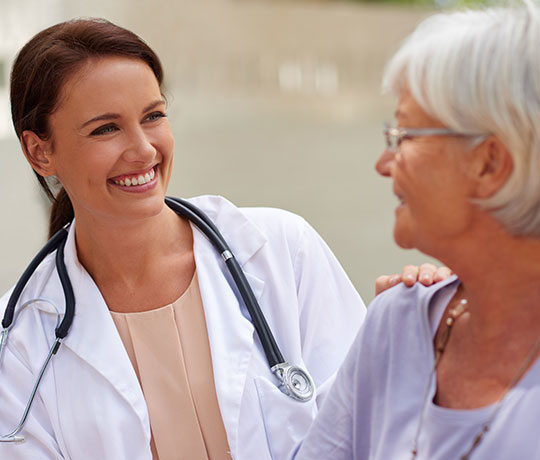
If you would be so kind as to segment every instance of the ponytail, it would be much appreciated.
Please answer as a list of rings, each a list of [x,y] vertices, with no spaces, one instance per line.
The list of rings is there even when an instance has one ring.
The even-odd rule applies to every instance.
[[[62,186],[54,199],[51,209],[51,212],[49,220],[49,238],[51,237],[65,225],[72,221],[74,217],[74,213],[71,201],[67,193]]]

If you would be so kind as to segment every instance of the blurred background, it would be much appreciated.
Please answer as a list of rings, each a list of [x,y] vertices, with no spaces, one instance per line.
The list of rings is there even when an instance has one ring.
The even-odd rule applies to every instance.
[[[166,74],[166,92],[170,105],[168,113],[176,140],[175,166],[169,194],[186,197],[202,194],[221,194],[240,206],[267,206],[287,209],[305,217],[328,242],[366,302],[372,300],[376,275],[398,272],[405,263],[420,263],[429,259],[416,252],[397,249],[392,238],[393,210],[397,204],[390,181],[377,177],[373,165],[383,146],[382,123],[393,118],[394,102],[392,95],[381,96],[380,79],[384,64],[399,44],[421,19],[441,7],[455,6],[456,2],[430,0],[386,2],[279,0],[162,0],[158,2],[134,0],[0,0],[0,151],[5,168],[0,186],[2,201],[0,292],[11,287],[46,238],[48,207],[21,152],[11,125],[9,106],[9,70],[17,50],[36,32],[57,22],[80,16],[101,16],[130,29],[144,38],[162,59]]]

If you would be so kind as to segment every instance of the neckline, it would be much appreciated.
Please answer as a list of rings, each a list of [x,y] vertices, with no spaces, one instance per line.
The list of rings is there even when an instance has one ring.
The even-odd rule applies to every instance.
[[[427,342],[429,351],[429,369],[432,368],[435,362],[435,353],[433,342],[436,332],[442,319],[447,306],[455,294],[461,283],[457,276],[453,276],[450,282],[442,282],[443,285],[432,294],[427,300],[421,309],[422,321],[424,324],[424,338]],[[434,377],[429,389],[429,397],[426,408],[429,413],[447,420],[461,419],[465,417],[469,419],[480,419],[488,417],[499,402],[495,401],[487,405],[469,409],[463,408],[450,408],[438,405],[433,401],[437,386],[437,372],[435,371]],[[509,388],[503,398],[503,405],[514,399],[522,388],[532,378],[531,375],[535,373],[535,369],[540,365],[540,357],[537,357],[513,387]],[[434,315],[430,318],[430,311]],[[431,311],[436,307],[437,311]],[[540,369],[536,372],[540,373]]]
[[[117,317],[129,317],[155,314],[159,314],[172,308],[177,304],[190,295],[195,286],[197,278],[197,270],[195,270],[192,278],[187,288],[181,295],[181,296],[171,303],[153,309],[137,312],[117,312],[109,308],[111,315]]]

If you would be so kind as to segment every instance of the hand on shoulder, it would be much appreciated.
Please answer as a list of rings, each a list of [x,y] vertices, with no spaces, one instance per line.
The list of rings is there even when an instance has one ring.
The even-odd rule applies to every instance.
[[[430,263],[425,263],[419,266],[411,265],[404,266],[401,274],[384,275],[377,277],[375,285],[375,296],[386,290],[402,282],[406,286],[410,287],[419,282],[425,286],[429,286],[433,284],[444,280],[451,276],[453,273],[451,269],[447,267],[437,267]]]

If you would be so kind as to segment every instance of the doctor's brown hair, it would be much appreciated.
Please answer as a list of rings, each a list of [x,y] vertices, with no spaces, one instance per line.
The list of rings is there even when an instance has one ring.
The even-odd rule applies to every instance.
[[[54,25],[36,34],[20,51],[12,67],[10,92],[12,119],[16,134],[21,141],[24,130],[32,131],[45,141],[51,139],[49,117],[58,107],[60,93],[64,83],[90,59],[108,56],[114,56],[140,59],[151,67],[161,89],[163,81],[163,71],[159,58],[154,52],[142,39],[132,32],[103,19],[76,19]],[[63,186],[55,195],[46,179],[34,171],[41,186],[52,203],[49,225],[49,237],[74,218],[74,214],[72,204]],[[26,149],[25,142],[21,142],[22,148]]]

